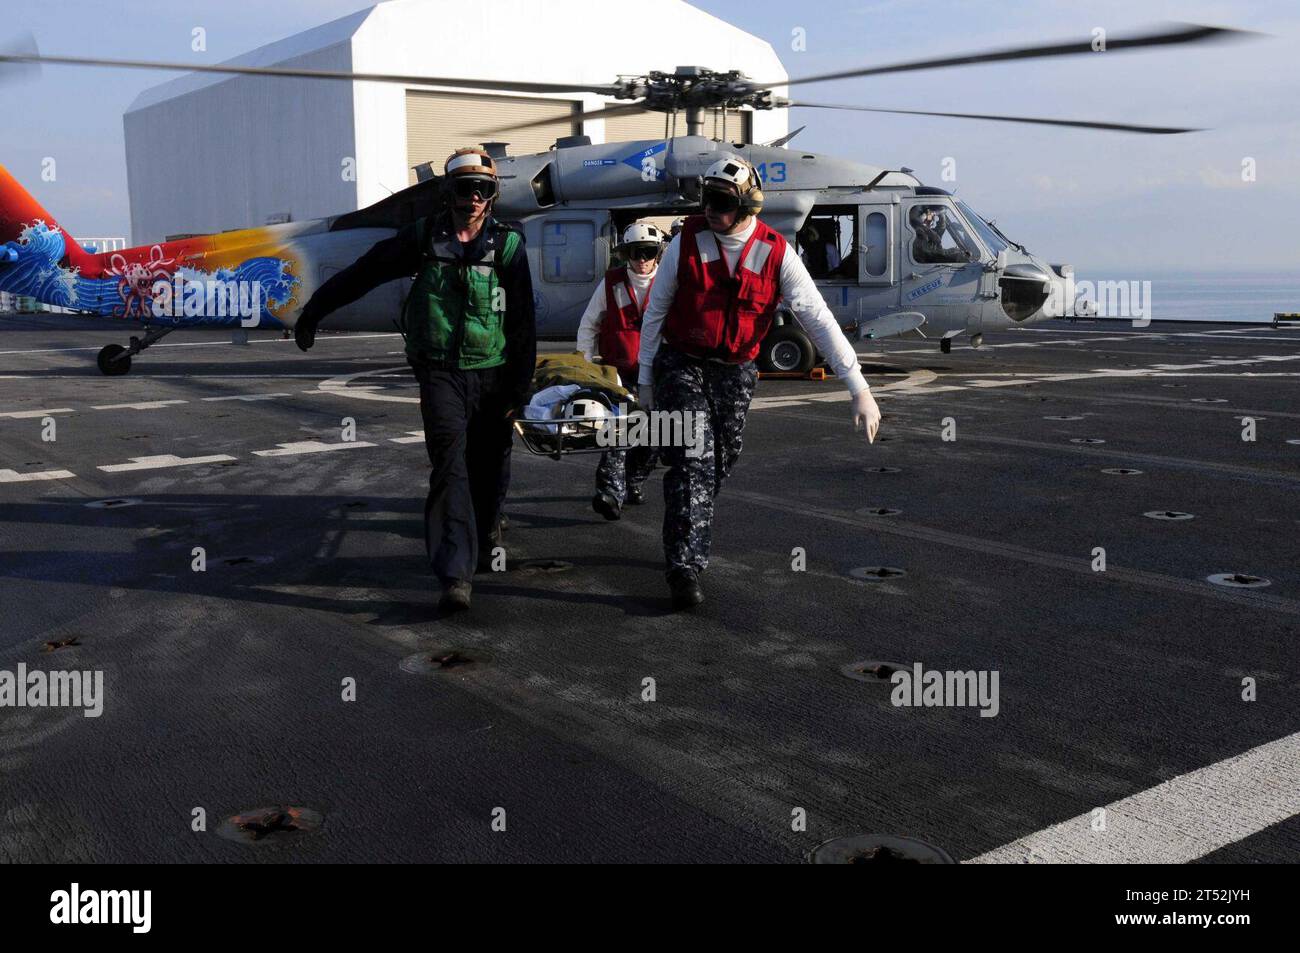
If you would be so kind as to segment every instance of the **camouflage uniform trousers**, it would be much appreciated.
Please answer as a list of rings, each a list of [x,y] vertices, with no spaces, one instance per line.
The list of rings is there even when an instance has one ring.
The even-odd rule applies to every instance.
[[[621,450],[610,450],[602,454],[596,472],[596,491],[613,497],[621,507],[626,502],[629,486],[638,488],[643,485],[655,467],[658,456],[658,448],[644,446]],[[634,367],[626,368],[618,367],[620,379],[634,386],[638,378],[638,369]]]
[[[609,450],[602,454],[596,472],[596,490],[614,498],[620,506],[626,502],[629,485],[638,488],[643,485],[656,465],[658,449],[653,447],[640,446],[622,450]]]
[[[655,411],[703,412],[703,426],[694,436],[703,452],[692,457],[685,446],[662,447],[660,457],[667,470],[664,480],[665,515],[663,541],[668,572],[683,570],[703,571],[707,567],[712,534],[713,502],[741,452],[746,417],[758,377],[756,363],[728,364],[694,358],[661,343],[653,367]]]

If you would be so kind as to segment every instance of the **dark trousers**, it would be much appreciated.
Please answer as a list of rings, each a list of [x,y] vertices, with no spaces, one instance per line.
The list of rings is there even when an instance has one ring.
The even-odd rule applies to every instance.
[[[498,521],[509,483],[512,425],[505,416],[509,407],[500,394],[501,367],[482,370],[417,370],[425,442],[431,467],[425,510],[425,544],[433,573],[443,582],[473,579],[480,549],[490,548],[497,536]]]
[[[641,487],[654,469],[658,453],[658,448],[647,446],[639,446],[624,450],[609,450],[602,454],[596,472],[596,491],[612,496],[621,506],[626,500],[629,487]],[[624,385],[635,392],[638,372],[638,366],[616,368]]]
[[[602,454],[596,472],[596,491],[612,496],[621,505],[626,501],[629,487],[640,488],[645,482],[654,468],[659,449],[642,445],[625,450],[608,450]]]
[[[755,363],[727,364],[693,358],[661,343],[653,367],[655,411],[702,412],[703,426],[696,436],[704,451],[697,456],[688,455],[686,446],[663,447],[659,457],[667,469],[664,480],[665,515],[663,541],[668,572],[683,570],[703,571],[708,565],[713,514],[713,502],[741,452],[743,431],[758,375]]]

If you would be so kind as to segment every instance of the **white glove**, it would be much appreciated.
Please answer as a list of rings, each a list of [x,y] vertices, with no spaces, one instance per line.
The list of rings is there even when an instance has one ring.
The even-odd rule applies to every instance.
[[[649,411],[654,410],[654,392],[653,385],[641,384],[638,389],[638,400],[644,410]]]
[[[595,363],[595,357],[593,353],[588,351],[583,353],[584,359],[589,363]]]
[[[863,390],[853,397],[853,403],[852,412],[855,431],[865,431],[869,443],[873,443],[881,421],[881,413],[869,390]]]

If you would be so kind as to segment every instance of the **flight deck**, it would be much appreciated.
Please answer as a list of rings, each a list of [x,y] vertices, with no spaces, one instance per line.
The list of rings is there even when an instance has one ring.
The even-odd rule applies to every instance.
[[[321,334],[309,356],[268,331],[237,347],[218,332],[177,334],[143,354],[128,377],[102,377],[95,352],[124,336],[114,324],[55,315],[6,316],[0,352],[0,669],[102,671],[102,712],[31,706],[0,711],[0,860],[12,862],[551,861],[808,861],[826,841],[856,835],[915,839],[955,862],[1053,860],[1285,862],[1300,853],[1296,773],[1300,758],[1300,327],[1051,321],[941,354],[932,342],[858,346],[884,418],[874,446],[852,431],[847,395],[835,380],[760,382],[740,459],[718,501],[705,605],[673,614],[663,578],[661,470],[650,478],[647,503],[608,523],[590,509],[595,456],[514,456],[503,572],[478,575],[471,611],[443,618],[423,553],[422,508],[428,470],[414,385],[395,334]],[[983,672],[997,695],[962,705],[897,704],[896,672]]]

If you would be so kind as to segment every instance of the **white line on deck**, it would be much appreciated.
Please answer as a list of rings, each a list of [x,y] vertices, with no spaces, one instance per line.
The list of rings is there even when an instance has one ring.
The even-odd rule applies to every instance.
[[[393,438],[389,438],[390,442],[401,444],[406,444],[419,443],[424,441],[424,432],[422,431],[413,431],[407,432],[407,436]]]
[[[189,401],[179,399],[162,400],[104,405],[92,405],[92,409],[99,410],[127,409],[142,410],[158,409],[172,405],[184,404]]]
[[[9,483],[65,479],[74,478],[76,474],[66,470],[56,470],[38,471],[26,473],[20,473],[14,470],[0,468],[0,483]]]
[[[215,402],[236,400],[249,402],[266,400],[283,397],[293,396],[286,392],[275,393],[236,395],[200,398],[204,402]]]
[[[312,440],[279,444],[276,449],[253,451],[254,455],[269,457],[286,456],[375,446],[375,444],[362,441],[353,441],[330,444]]]
[[[0,351],[0,355],[36,354],[43,353],[58,353],[101,350],[103,346],[79,346],[63,348],[24,349]],[[353,341],[361,339],[397,337],[396,331],[387,333],[360,333],[343,336],[321,335],[317,337],[316,343],[328,341]],[[234,346],[230,340],[213,341],[158,343],[151,345],[151,349],[187,347],[218,346]],[[248,344],[281,344],[292,343],[292,339],[275,338],[251,339]]]
[[[1184,774],[1137,794],[1105,806],[1105,830],[1092,830],[1092,811],[973,858],[970,863],[1186,863],[1241,840],[1300,813],[1300,732],[1270,742],[1218,763]]]
[[[99,470],[111,473],[147,470],[221,462],[234,461],[235,457],[223,454],[186,458],[170,454],[151,456],[133,457],[129,463],[98,466]]]
[[[54,408],[52,409],[16,411],[12,412],[0,413],[0,418],[15,419],[23,419],[41,417],[56,414],[75,413],[74,408]]]

